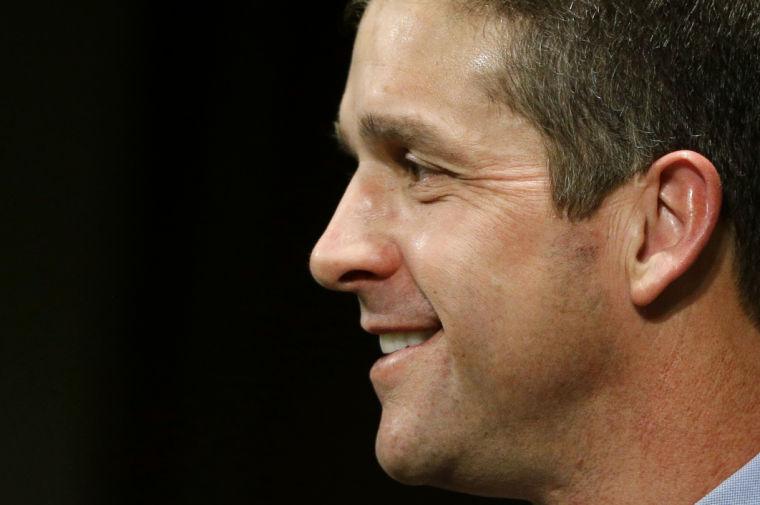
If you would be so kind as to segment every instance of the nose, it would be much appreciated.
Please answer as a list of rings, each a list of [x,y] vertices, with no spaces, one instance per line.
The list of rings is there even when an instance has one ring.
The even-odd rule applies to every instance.
[[[391,238],[392,219],[387,196],[381,187],[374,186],[357,171],[349,184],[331,220],[323,234],[313,249],[310,260],[310,270],[316,281],[326,288],[340,291],[357,292],[364,283],[390,278],[398,270],[401,263],[401,255],[396,242]]]

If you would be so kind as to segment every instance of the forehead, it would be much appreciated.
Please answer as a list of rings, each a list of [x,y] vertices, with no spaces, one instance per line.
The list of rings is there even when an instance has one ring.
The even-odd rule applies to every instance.
[[[347,90],[349,97],[366,104],[376,99],[386,99],[390,97],[415,99],[419,105],[423,105],[426,97],[436,100],[436,105],[473,105],[475,101],[488,101],[483,82],[492,75],[496,66],[495,38],[489,36],[485,22],[474,16],[467,16],[445,0],[374,0],[369,6],[362,20],[357,36]]]
[[[372,145],[361,142],[361,120],[372,115],[414,121],[432,126],[451,152],[465,153],[474,168],[502,165],[505,159],[517,164],[522,160],[544,160],[545,154],[540,135],[522,116],[515,114],[503,103],[492,98],[494,77],[501,71],[499,55],[501,26],[489,25],[481,15],[464,13],[460,7],[451,7],[448,0],[372,0],[358,31],[349,77],[338,114],[341,134],[360,156]]]
[[[356,42],[357,48],[370,58],[383,60],[388,53],[402,54],[411,57],[426,56],[424,57],[438,56],[447,57],[450,49],[463,48],[462,44],[468,42],[465,46],[470,46],[473,38],[473,23],[467,23],[461,13],[455,10],[449,0],[373,0],[367,9],[361,23]]]

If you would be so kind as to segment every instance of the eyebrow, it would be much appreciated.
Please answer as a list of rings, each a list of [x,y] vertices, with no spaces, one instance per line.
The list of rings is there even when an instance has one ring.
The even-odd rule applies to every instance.
[[[441,157],[455,163],[464,164],[466,159],[452,147],[452,142],[445,137],[435,126],[413,117],[399,117],[370,113],[361,117],[359,123],[359,132],[363,141],[369,144],[389,143],[402,145],[410,149],[418,149]],[[341,149],[356,158],[356,151],[349,141],[341,126],[340,121],[336,120],[334,124],[335,128],[335,138]]]

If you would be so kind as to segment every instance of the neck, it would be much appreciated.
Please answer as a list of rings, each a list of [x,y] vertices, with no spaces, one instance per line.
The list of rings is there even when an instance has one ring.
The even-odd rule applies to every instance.
[[[712,293],[663,321],[648,322],[627,337],[641,349],[630,362],[628,369],[620,371],[620,381],[604,394],[586,414],[583,427],[573,444],[579,454],[571,468],[565,468],[563,484],[536,496],[535,504],[605,503],[612,504],[644,503],[693,504],[760,452],[760,354],[760,332],[750,323],[737,304],[727,307],[724,291],[734,289],[727,284],[724,288],[711,289]]]

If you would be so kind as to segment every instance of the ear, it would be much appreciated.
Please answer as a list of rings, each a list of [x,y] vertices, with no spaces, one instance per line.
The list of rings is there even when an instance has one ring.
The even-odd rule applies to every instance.
[[[649,305],[672,283],[686,272],[695,261],[706,246],[719,219],[722,200],[722,191],[720,178],[713,164],[703,156],[693,151],[679,151],[668,154],[656,161],[643,178],[643,191],[636,205],[632,229],[634,241],[629,249],[627,260],[630,295],[634,304],[641,307]]]

